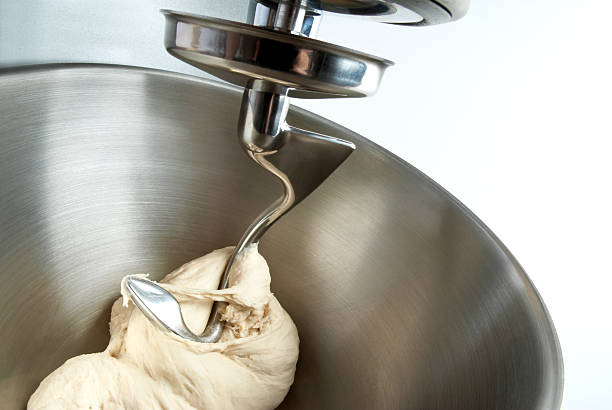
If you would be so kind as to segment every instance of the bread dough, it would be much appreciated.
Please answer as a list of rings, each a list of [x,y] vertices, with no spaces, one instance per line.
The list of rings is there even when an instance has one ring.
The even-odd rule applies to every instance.
[[[211,344],[192,342],[158,330],[130,303],[126,308],[120,299],[113,304],[111,315],[109,345],[104,352],[82,355],[71,359],[44,379],[28,403],[28,409],[229,409],[273,409],[279,405],[287,393],[293,381],[298,354],[299,341],[295,325],[270,291],[270,276],[267,264],[254,246],[245,250],[237,259],[232,269],[229,287],[223,290],[215,290],[233,248],[229,247],[215,251],[188,263],[166,276],[159,284],[175,295],[181,306],[185,322],[194,333],[199,334],[203,331],[214,299],[229,302],[223,314],[226,324],[221,340]]]

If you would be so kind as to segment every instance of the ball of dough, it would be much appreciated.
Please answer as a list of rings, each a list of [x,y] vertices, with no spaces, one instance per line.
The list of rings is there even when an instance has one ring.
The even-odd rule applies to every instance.
[[[209,344],[191,342],[157,329],[132,305],[124,306],[119,298],[112,306],[109,344],[104,352],[82,355],[71,359],[44,379],[28,403],[28,409],[65,409],[70,408],[103,409],[273,409],[282,402],[293,381],[298,354],[299,339],[296,328],[290,317],[270,291],[270,274],[267,264],[254,246],[245,250],[237,259],[232,269],[229,287],[223,290],[215,290],[233,248],[229,247],[214,251],[188,263],[166,276],[160,283],[180,301],[185,322],[194,333],[202,333],[214,299],[229,302],[223,313],[226,325],[220,342]]]

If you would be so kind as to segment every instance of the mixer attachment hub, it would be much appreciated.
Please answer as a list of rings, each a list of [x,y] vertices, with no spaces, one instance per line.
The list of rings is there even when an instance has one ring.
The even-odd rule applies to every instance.
[[[170,54],[219,78],[245,88],[251,80],[258,79],[287,88],[289,96],[307,98],[361,97],[375,94],[385,69],[393,62],[304,36],[282,32],[277,29],[260,27],[236,22],[169,11],[163,11],[166,17],[166,28],[165,45]]]

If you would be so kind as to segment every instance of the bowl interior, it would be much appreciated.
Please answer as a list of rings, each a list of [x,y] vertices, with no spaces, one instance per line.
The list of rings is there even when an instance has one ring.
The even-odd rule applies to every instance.
[[[156,279],[183,263],[216,248],[235,243],[253,218],[281,193],[281,187],[243,154],[234,135],[241,93],[232,87],[165,72],[114,66],[84,65],[58,65],[5,71],[0,74],[0,306],[0,395],[5,409],[21,408],[43,377],[73,355],[103,350],[107,342],[110,304],[118,297],[120,277],[129,273],[151,273]],[[417,170],[363,138],[339,126],[298,109],[290,113],[291,124],[356,142],[358,150],[314,193],[269,231],[259,247],[272,269],[273,290],[299,327],[301,350],[295,382],[282,408],[510,409],[559,408],[562,386],[562,361],[554,329],[542,301],[518,263],[484,225],[449,194]]]

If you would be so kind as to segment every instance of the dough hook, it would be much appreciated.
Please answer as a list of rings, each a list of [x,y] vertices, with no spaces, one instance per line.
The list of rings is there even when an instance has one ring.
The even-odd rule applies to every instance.
[[[164,10],[166,21],[165,46],[170,54],[220,78],[245,88],[238,123],[238,136],[242,147],[251,159],[279,179],[284,186],[284,195],[256,218],[243,235],[228,261],[218,286],[221,290],[228,286],[231,269],[236,258],[248,246],[257,243],[270,226],[317,188],[356,148],[351,142],[293,127],[286,123],[290,97],[312,98],[361,97],[371,95],[376,91],[385,70],[393,62],[314,39],[322,10],[370,17],[376,20],[407,25],[423,25],[439,23],[460,17],[461,9],[456,17],[435,2],[374,0],[365,5],[360,2],[288,0],[260,0],[252,3],[249,19],[252,25]],[[199,342],[210,343],[218,341],[223,329],[220,308],[223,302],[214,302],[205,331],[198,336],[188,329],[183,320],[179,304],[169,292],[153,282],[137,276],[129,276],[123,285],[137,307],[156,325],[181,337]],[[406,20],[417,15],[417,20]]]
[[[284,195],[258,216],[245,232],[228,260],[218,288],[223,289],[228,286],[231,268],[237,256],[249,245],[256,244],[270,226],[318,187],[356,148],[351,142],[311,132],[290,126],[285,120],[289,105],[286,88],[272,91],[261,90],[267,85],[256,80],[244,92],[238,127],[238,132],[242,147],[253,160],[280,180],[284,188]],[[223,302],[214,302],[208,323],[202,335],[195,335],[187,327],[183,321],[178,302],[169,292],[153,282],[136,276],[131,276],[126,279],[125,287],[135,304],[150,320],[161,328],[177,335],[194,341],[210,343],[215,342],[220,338],[223,328],[223,324],[219,310]]]

